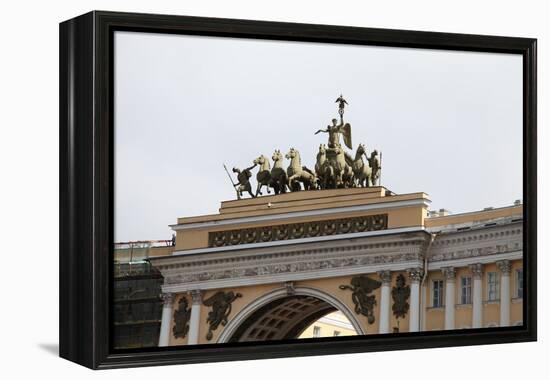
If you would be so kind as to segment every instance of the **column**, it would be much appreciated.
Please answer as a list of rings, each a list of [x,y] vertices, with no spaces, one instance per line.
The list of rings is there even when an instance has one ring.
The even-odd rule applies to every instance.
[[[447,267],[441,269],[446,279],[445,302],[445,322],[444,326],[445,330],[450,330],[455,328],[455,290],[456,272],[454,267]]]
[[[202,294],[200,290],[194,290],[190,292],[192,300],[192,304],[189,325],[188,344],[197,344],[199,335],[200,315],[202,300]]]
[[[500,280],[500,326],[510,326],[510,305],[511,301],[510,294],[510,280],[511,264],[509,260],[496,261],[497,266],[501,273]]]
[[[482,284],[483,268],[483,264],[477,263],[469,266],[472,272],[473,281],[472,296],[472,328],[482,328]]]
[[[173,309],[174,293],[164,293],[162,297],[164,302],[162,312],[160,332],[159,339],[159,347],[167,346],[169,345],[170,333],[171,322],[173,313]]]
[[[423,276],[423,270],[420,268],[413,268],[407,270],[411,283],[410,309],[409,324],[409,332],[415,332],[419,331],[419,324],[420,302],[420,282]]]
[[[387,270],[383,271],[379,271],[378,274],[380,278],[382,283],[381,290],[380,303],[379,326],[379,333],[390,333],[390,310],[391,276],[391,271]]]

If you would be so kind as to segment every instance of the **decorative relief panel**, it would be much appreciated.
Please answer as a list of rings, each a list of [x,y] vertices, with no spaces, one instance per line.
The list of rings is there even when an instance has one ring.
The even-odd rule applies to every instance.
[[[430,262],[434,262],[488,256],[502,254],[519,251],[523,249],[522,238],[522,229],[512,225],[510,226],[503,226],[500,230],[491,232],[483,231],[476,233],[474,231],[467,233],[458,233],[440,236],[434,243],[429,259]]]
[[[182,297],[179,301],[178,305],[178,309],[174,313],[174,319],[173,334],[174,338],[184,338],[187,334],[189,330],[189,322],[191,313],[191,309],[188,306],[188,302],[186,298]]]
[[[387,255],[378,255],[342,258],[335,258],[323,260],[265,265],[260,265],[252,267],[231,269],[215,270],[205,272],[182,274],[165,278],[166,284],[181,283],[186,283],[234,278],[240,278],[289,273],[295,273],[321,270],[326,269],[348,268],[348,267],[407,262],[421,259],[420,253],[405,253],[407,254]]]
[[[384,230],[388,228],[388,214],[380,214],[376,215],[364,216],[351,218],[299,223],[288,224],[226,231],[213,232],[209,233],[209,247],[218,247],[275,241],[289,240],[312,237],[336,235],[351,233]]]
[[[361,276],[356,276],[351,279],[351,286],[347,285],[341,285],[338,287],[342,290],[352,290],[352,300],[355,306],[355,313],[366,316],[369,324],[373,324],[375,322],[375,318],[373,310],[377,303],[375,295],[369,294],[381,286],[381,282],[372,279],[365,275],[359,275]]]
[[[397,319],[404,318],[409,310],[410,306],[408,302],[410,295],[410,287],[406,283],[405,277],[401,274],[398,274],[396,281],[396,286],[393,287],[392,292],[393,303],[392,310],[394,315]]]
[[[232,304],[235,299],[242,297],[242,293],[235,293],[232,291],[227,292],[219,291],[204,301],[203,304],[212,308],[207,317],[207,321],[209,325],[209,329],[206,336],[207,341],[213,339],[213,331],[217,329],[220,325],[225,326],[228,321],[228,316],[230,315],[232,308]]]

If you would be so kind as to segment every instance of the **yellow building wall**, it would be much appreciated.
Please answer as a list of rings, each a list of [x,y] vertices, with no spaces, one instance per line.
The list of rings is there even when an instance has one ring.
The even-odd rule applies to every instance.
[[[381,214],[388,214],[388,228],[413,227],[423,226],[427,213],[426,205],[419,204],[414,206],[398,208],[391,208],[392,203],[399,201],[428,201],[425,193],[415,193],[389,196],[385,195],[386,190],[381,187],[371,188],[324,190],[312,192],[297,192],[267,197],[222,202],[222,206],[219,214],[190,217],[178,218],[178,225],[183,226],[198,223],[189,229],[176,229],[176,250],[207,248],[209,233],[212,232],[296,223],[329,220]],[[332,209],[339,207],[363,206],[369,204],[387,204],[388,209],[383,211],[379,210],[367,211],[341,212],[328,215],[320,215],[296,217],[284,220],[273,220],[239,223],[239,219],[258,216],[265,216],[290,213],[309,211]],[[214,223],[226,220],[235,221],[230,225],[201,227],[200,223]]]
[[[483,274],[482,289],[482,298],[483,306],[482,321],[482,326],[485,327],[492,325],[498,326],[500,321],[500,301],[489,301],[488,296],[488,273],[493,272],[497,273],[500,282],[500,272],[495,264],[491,263],[484,266]]]
[[[426,218],[425,223],[426,227],[435,227],[474,222],[479,222],[494,219],[505,217],[515,217],[513,216],[521,217],[523,213],[523,205],[519,205],[515,206],[510,206],[486,210],[463,213],[460,214]]]
[[[376,334],[379,330],[380,298],[381,288],[377,289],[370,294],[375,295],[377,303],[373,310],[375,320],[373,324],[369,324],[366,316],[354,313],[355,305],[352,299],[352,291],[348,289],[340,289],[339,285],[349,285],[353,276],[338,277],[294,282],[294,287],[308,287],[316,289],[326,293],[344,303],[353,314],[367,334]],[[228,318],[228,323],[245,307],[252,302],[273,290],[283,287],[282,283],[222,289],[225,291],[241,292],[242,297],[236,299],[232,304],[232,310]],[[213,331],[213,337],[209,342],[206,338],[209,326],[206,320],[211,308],[202,305],[201,309],[199,333],[199,344],[216,343],[224,327],[220,325],[217,330]],[[399,326],[399,331],[408,331],[409,314],[404,318],[400,318],[398,323],[390,309],[390,332],[395,327]],[[170,345],[177,345],[186,344],[187,338],[181,338],[177,339],[173,337],[172,330],[174,322],[171,317],[170,338]],[[392,287],[395,286],[397,276],[401,273],[405,276],[407,285],[411,285],[406,272],[392,272]],[[179,294],[175,299],[174,310],[176,310],[180,297],[187,297],[190,307],[191,301],[189,296]],[[219,290],[209,290],[203,294],[203,299],[207,299]],[[377,281],[381,281],[377,274],[368,274],[369,277]],[[390,307],[394,304],[390,294]]]
[[[445,321],[444,307],[433,307],[433,281],[441,280],[445,283],[445,278],[441,271],[430,271],[424,283],[426,297],[424,301],[425,305],[425,311],[424,315],[425,321],[423,321],[424,329],[427,331],[440,330],[444,330],[444,319]]]
[[[336,332],[339,334],[336,336],[352,336],[357,335],[356,331],[352,328],[347,328],[335,323],[330,323],[330,321],[325,322],[326,319],[321,319],[316,322],[310,325],[299,337],[301,339],[314,338],[314,330],[316,327],[320,329],[320,333],[318,337],[334,337]],[[332,318],[338,321],[349,322],[345,316],[338,312],[334,312],[327,315],[327,319],[331,319]]]
[[[228,318],[229,323],[235,315],[237,315],[245,306],[272,290],[281,287],[281,284],[270,284],[266,285],[262,285],[246,287],[242,287],[223,289],[225,291],[231,291],[241,293],[242,297],[236,299],[232,304],[232,310]],[[217,329],[213,331],[213,338],[207,341],[206,336],[209,329],[209,325],[207,321],[208,314],[211,310],[211,307],[201,305],[199,332],[199,344],[203,344],[216,343],[220,334],[223,330],[223,326],[220,325]],[[187,338],[183,339],[175,339],[170,329],[170,345],[178,345],[185,344]],[[203,295],[203,300],[208,298],[215,294],[218,290],[208,290]],[[174,310],[177,308],[177,304],[179,297],[174,304]],[[191,301],[189,296],[188,300],[191,307]],[[172,325],[174,323],[172,317]]]
[[[511,285],[511,289],[512,303],[510,309],[510,321],[511,325],[522,324],[523,322],[523,299],[517,296],[516,292],[517,288],[517,284],[516,271],[523,269],[523,264],[521,260],[516,261],[512,262],[511,274],[511,279],[510,283]]]
[[[444,329],[444,324],[445,316],[444,307],[436,308],[432,308],[433,288],[432,284],[434,280],[443,280],[443,305],[446,305],[445,294],[445,278],[440,271],[430,271],[426,282],[425,319],[425,331],[440,330]],[[482,283],[482,327],[495,326],[499,326],[500,322],[500,300],[492,301],[488,301],[488,272],[496,272],[500,279],[500,272],[495,263],[484,264]],[[455,329],[472,328],[472,305],[461,305],[461,277],[472,277],[472,290],[473,288],[473,278],[470,269],[466,267],[456,268],[455,291]],[[516,277],[516,270],[522,269],[522,260],[514,260],[512,263],[512,268],[510,276],[510,290],[511,298],[510,321],[512,325],[523,320],[523,306],[522,299],[516,297],[517,282]]]
[[[462,304],[461,295],[461,283],[463,277],[467,277],[471,278],[471,289],[473,290],[473,278],[472,273],[470,269],[466,267],[456,268],[455,293],[455,329],[472,328],[472,303],[466,304]],[[472,295],[473,298],[473,291]]]
[[[360,216],[376,215],[382,213],[378,211],[371,211],[373,212],[347,213],[310,217],[293,218],[292,220],[272,221],[261,223],[246,223],[230,226],[232,227],[213,227],[206,229],[178,230],[176,236],[176,250],[182,250],[204,248],[208,247],[209,232],[213,232],[267,226],[275,226],[294,223],[302,223],[316,221],[332,220],[342,218],[350,218]],[[407,227],[417,227],[422,226],[426,210],[421,207],[405,207],[387,212],[388,216],[388,229]]]
[[[295,287],[309,287],[322,291],[343,302],[359,322],[366,334],[376,334],[379,330],[380,298],[381,287],[370,293],[375,295],[377,303],[373,310],[375,318],[374,324],[369,324],[366,316],[356,314],[354,310],[355,306],[352,300],[352,291],[347,289],[339,289],[340,285],[350,285],[352,276],[339,277],[301,281],[294,282]],[[444,307],[432,308],[433,291],[432,280],[445,280],[440,270],[429,272],[427,279],[424,284],[425,288],[424,315],[425,321],[421,321],[426,331],[444,330]],[[456,268],[455,293],[455,329],[472,328],[472,304],[461,305],[461,277],[472,277],[469,267]],[[242,297],[238,298],[233,302],[229,322],[245,307],[252,302],[273,290],[283,287],[282,283],[264,285],[230,288],[223,290],[242,293]],[[482,326],[486,327],[490,324],[499,325],[500,313],[500,301],[487,302],[487,272],[500,272],[495,264],[486,264],[484,268],[482,284],[483,319]],[[512,325],[523,320],[522,299],[516,299],[516,270],[522,268],[522,260],[516,260],[512,264],[510,287],[510,292],[512,299],[510,320]],[[201,311],[199,333],[199,344],[216,343],[224,327],[220,326],[213,333],[213,337],[209,342],[206,338],[209,326],[206,320],[211,308],[201,305]],[[390,309],[390,331],[399,326],[399,331],[406,332],[409,328],[409,314],[398,322]],[[174,321],[171,317],[170,336],[170,345],[181,345],[187,343],[187,338],[174,338],[172,332]],[[411,283],[406,272],[392,272],[392,289],[396,284],[396,279],[399,274],[405,275],[407,286]],[[174,311],[176,310],[180,297],[186,297],[190,306],[192,301],[189,296],[179,294],[174,301]],[[329,336],[336,327],[327,325],[321,327]],[[207,299],[218,291],[210,290],[203,294],[203,299]],[[367,274],[371,278],[380,282],[378,274]],[[303,334],[313,334],[312,325]],[[337,328],[345,335],[352,335],[353,331],[345,333],[343,328]],[[446,305],[444,281],[443,290],[443,305]],[[393,304],[393,300],[390,295],[390,308]]]

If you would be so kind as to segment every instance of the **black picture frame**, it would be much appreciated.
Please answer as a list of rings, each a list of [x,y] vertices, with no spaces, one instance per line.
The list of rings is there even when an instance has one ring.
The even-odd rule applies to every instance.
[[[90,368],[96,369],[314,355],[535,341],[537,336],[537,290],[536,286],[537,236],[536,70],[536,39],[319,25],[227,19],[94,11],[60,23],[60,236],[60,356]],[[522,54],[523,59],[523,119],[524,269],[523,326],[444,331],[317,339],[297,342],[277,341],[258,343],[236,343],[173,347],[117,352],[110,348],[111,282],[112,269],[113,223],[113,32],[130,31],[312,42]]]

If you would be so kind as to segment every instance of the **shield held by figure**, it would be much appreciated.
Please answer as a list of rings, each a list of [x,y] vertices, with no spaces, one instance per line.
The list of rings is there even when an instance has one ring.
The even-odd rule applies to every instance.
[[[351,126],[349,123],[346,123],[343,127],[342,125],[341,131],[343,138],[343,140],[345,144],[349,149],[353,149],[352,146]]]

